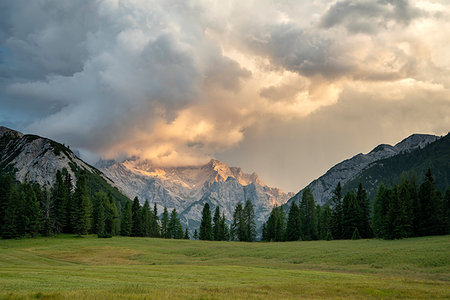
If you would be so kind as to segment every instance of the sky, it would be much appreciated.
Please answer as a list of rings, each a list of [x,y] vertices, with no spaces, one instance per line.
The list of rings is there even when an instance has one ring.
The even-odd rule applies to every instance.
[[[174,166],[198,165],[213,157],[249,172],[255,171],[265,183],[295,193],[335,164],[360,152],[365,153],[381,143],[394,144],[413,133],[447,134],[450,126],[450,2],[446,0],[273,0],[244,1],[168,0],[86,0],[82,1],[60,0],[0,0],[0,124],[20,131],[49,137],[77,149],[83,158],[92,163],[99,159],[121,159],[132,156],[151,160],[155,165]]]

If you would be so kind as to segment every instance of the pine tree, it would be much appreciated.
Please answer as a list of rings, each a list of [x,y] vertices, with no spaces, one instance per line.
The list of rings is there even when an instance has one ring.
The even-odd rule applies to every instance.
[[[169,216],[168,211],[166,207],[164,207],[164,209],[161,221],[161,237],[164,238],[171,238],[171,237],[168,226],[169,226]]]
[[[123,236],[129,236],[131,235],[132,225],[132,214],[131,203],[130,201],[126,201],[124,207],[123,205],[122,213],[121,226],[121,230],[120,234]]]
[[[38,234],[40,228],[40,224],[41,214],[40,204],[36,196],[35,190],[33,188],[30,184],[25,184],[24,187],[25,205],[24,210],[27,220],[26,228],[26,232],[29,233],[33,237]]]
[[[252,242],[255,240],[256,236],[256,227],[254,209],[253,205],[249,199],[248,199],[245,204],[243,212],[245,231],[244,237],[243,240],[245,241]]]
[[[213,233],[213,240],[217,240],[216,241],[220,240],[219,233],[220,235],[220,222],[221,218],[220,214],[220,210],[219,206],[216,206],[214,215],[213,220],[213,225],[212,229]]]
[[[72,180],[71,176],[68,172],[66,168],[63,168],[62,173],[62,175],[64,179],[64,183],[66,195],[66,205],[65,218],[66,224],[64,229],[63,227],[63,232],[69,233],[73,233],[75,231],[74,227],[75,226],[71,223],[74,218],[72,214],[75,210],[75,205],[74,207],[72,188],[73,190]],[[64,214],[64,211],[60,213]]]
[[[153,211],[150,219],[150,236],[153,237],[159,237],[160,235],[160,227],[158,222],[159,220],[157,210],[157,206],[155,202]]]
[[[274,207],[266,223],[265,229],[266,231],[266,241],[284,241],[286,236],[286,219],[284,209],[281,207]]]
[[[194,240],[198,240],[199,238],[198,234],[198,230],[196,228],[194,231],[193,238]]]
[[[389,209],[389,205],[391,196],[391,192],[384,184],[380,184],[377,194],[374,201],[374,209],[372,221],[372,225],[373,231],[376,237],[382,238],[386,237],[389,229],[388,227],[387,216]]]
[[[230,229],[231,239],[234,240],[240,240],[243,236],[244,228],[243,213],[243,209],[242,204],[240,201],[237,205],[233,214],[233,221],[231,225],[231,231]]]
[[[176,209],[173,209],[171,213],[169,222],[168,226],[169,238],[178,239],[182,239],[183,237],[183,233],[182,226],[178,217],[178,212],[177,214]]]
[[[94,209],[96,216],[95,232],[97,233],[98,238],[104,238],[106,237],[105,228],[105,206],[104,208],[105,202],[106,194],[102,192],[98,192],[98,193],[102,193],[100,194],[94,195],[95,201],[95,209]]]
[[[2,228],[2,238],[7,239],[19,237],[20,235],[18,231],[18,219],[21,218],[19,208],[19,203],[20,195],[16,186],[12,186],[9,192],[5,213]]]
[[[372,232],[370,224],[370,207],[369,200],[367,196],[367,192],[363,189],[361,182],[358,187],[357,193],[356,196],[357,202],[360,209],[360,219],[358,223],[358,228],[362,238],[368,238],[372,237]]]
[[[131,236],[137,237],[142,236],[142,217],[141,208],[138,197],[135,197],[133,201],[132,208],[132,221]]]
[[[301,227],[301,236],[303,240],[314,240],[318,238],[317,229],[317,219],[315,207],[315,202],[312,193],[308,187],[303,192],[301,202],[299,207],[299,211]]]
[[[53,213],[52,213],[54,221],[54,227],[55,225],[54,231],[57,233],[63,232],[63,231],[67,226],[67,194],[68,192],[65,185],[62,173],[59,169],[56,174],[55,182],[51,192],[52,196],[53,210],[52,208]]]
[[[328,203],[322,208],[321,212],[319,224],[319,238],[322,239],[326,239],[328,238],[328,234],[330,234],[332,239],[332,233],[331,235],[332,229],[332,212],[331,208]]]
[[[76,185],[75,191],[73,197],[73,208],[72,217],[73,219],[71,223],[74,227],[75,233],[79,236],[87,234],[89,227],[90,203],[89,192],[88,194],[86,179],[83,173],[78,178]]]
[[[202,213],[201,225],[200,226],[199,239],[202,240],[212,240],[213,238],[212,228],[210,207],[208,203],[205,203]]]
[[[116,234],[117,234],[119,229],[118,220],[119,218],[117,209],[111,195],[109,194],[105,199],[105,206],[104,204],[105,210],[105,237],[111,237]]]
[[[146,200],[141,210],[142,230],[142,236],[148,237],[149,235],[150,237],[151,227],[151,216],[152,212],[150,210],[150,206],[148,200]]]
[[[441,221],[439,217],[440,215],[440,200],[439,195],[436,190],[434,184],[434,179],[429,168],[426,174],[424,182],[421,185],[419,191],[420,218],[419,235],[423,236],[428,235],[435,235],[441,233]]]
[[[184,234],[184,239],[190,240],[188,239],[190,239],[188,229],[186,226]]]
[[[5,222],[5,219],[8,206],[10,200],[11,192],[12,188],[13,190],[13,178],[9,175],[5,174],[1,176],[0,177],[0,233],[2,233],[3,232],[2,227]]]
[[[222,241],[228,240],[230,238],[226,236],[230,235],[229,234],[228,231],[228,227],[226,223],[226,219],[224,213],[222,213],[222,217],[220,218],[219,223],[218,233],[217,240]]]
[[[355,229],[361,226],[362,212],[354,192],[350,190],[345,196],[343,202],[343,222],[344,234],[343,239],[350,239]]]
[[[342,239],[344,235],[344,230],[342,220],[343,222],[343,207],[342,198],[343,200],[341,183],[339,181],[338,184],[334,191],[333,190],[333,195],[331,200],[332,208],[332,234],[335,239]]]
[[[300,239],[300,230],[301,226],[300,222],[301,222],[300,218],[299,209],[295,202],[296,201],[293,201],[290,209],[289,212],[286,230],[286,240],[289,241],[296,241]]]

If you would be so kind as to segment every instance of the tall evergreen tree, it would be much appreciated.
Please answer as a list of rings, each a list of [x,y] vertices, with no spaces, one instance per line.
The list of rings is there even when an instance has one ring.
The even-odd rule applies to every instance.
[[[369,200],[367,196],[367,192],[363,188],[362,184],[360,183],[357,191],[356,198],[360,211],[360,218],[358,226],[359,234],[364,238],[368,238],[372,237],[372,232],[370,224],[370,207]]]
[[[447,187],[445,194],[443,205],[443,218],[444,230],[444,234],[450,234],[450,187]]]
[[[104,206],[105,208],[105,237],[111,237],[114,235],[118,234],[119,230],[119,218],[117,208],[113,200],[111,195],[110,194],[106,197]]]
[[[102,192],[97,192],[95,196],[94,194],[95,203],[93,212],[95,212],[96,218],[95,231],[97,234],[98,238],[104,238],[108,236],[106,236],[105,227],[105,202],[106,194]],[[97,193],[101,193],[102,194],[97,194]]]
[[[233,214],[233,221],[231,225],[231,239],[234,240],[241,240],[244,234],[244,220],[242,203],[240,201],[237,205]]]
[[[326,240],[329,235],[332,237],[332,212],[331,208],[329,204],[327,204],[322,208],[321,213],[319,219],[319,238],[325,240]]]
[[[344,234],[343,239],[351,239],[356,227],[359,233],[359,226],[361,226],[361,221],[362,212],[354,192],[350,190],[345,196],[343,202],[343,222]]]
[[[265,225],[266,236],[265,240],[270,241],[284,241],[286,236],[286,219],[284,209],[281,207],[274,207]]]
[[[429,168],[426,174],[424,182],[421,185],[419,191],[420,218],[419,235],[423,236],[428,235],[435,235],[441,233],[441,221],[439,216],[441,216],[440,211],[440,196],[436,190],[434,184],[434,179]]]
[[[301,223],[299,209],[294,200],[289,211],[287,224],[286,231],[286,240],[289,241],[296,241],[300,239],[300,233]]]
[[[120,225],[121,230],[120,234],[123,236],[129,236],[131,235],[132,227],[132,213],[131,202],[126,200],[125,204],[122,209],[122,213],[121,226]]]
[[[166,207],[164,207],[163,213],[161,221],[161,237],[164,238],[171,238],[170,232],[168,226],[169,228],[169,215],[168,211]]]
[[[245,227],[245,231],[243,239],[245,241],[252,242],[255,240],[256,236],[256,227],[255,218],[254,207],[251,201],[248,199],[245,204],[243,212],[244,221]]]
[[[6,213],[10,199],[11,193],[12,188],[13,190],[13,178],[9,175],[5,174],[1,176],[0,177],[0,233],[2,233],[2,227],[5,222]]]
[[[54,227],[55,225],[54,231],[57,233],[63,232],[63,231],[67,226],[67,192],[66,188],[62,174],[62,173],[59,169],[56,173],[55,183],[54,184],[51,191],[53,207],[52,211],[53,211],[52,215],[54,220]]]
[[[306,188],[303,192],[301,202],[299,207],[299,211],[301,227],[301,236],[303,240],[314,240],[318,238],[317,229],[317,219],[315,207],[315,203],[314,198],[310,189]]]
[[[178,217],[178,212],[177,214],[176,209],[173,209],[170,216],[168,227],[169,235],[171,236],[168,238],[178,239],[182,239],[184,235],[183,232],[182,226]]]
[[[190,238],[187,226],[185,229],[184,235],[184,239],[185,239],[189,240]]]
[[[90,201],[85,175],[81,174],[78,179],[76,185],[75,191],[73,197],[72,226],[73,224],[75,232],[79,237],[83,234],[87,234],[89,227],[90,205]]]
[[[382,238],[386,237],[386,233],[387,233],[389,229],[387,219],[386,217],[389,211],[389,206],[391,196],[391,192],[383,183],[379,186],[377,194],[374,201],[374,207],[373,212],[372,225],[373,231],[376,237]]]
[[[341,183],[339,181],[338,184],[334,191],[333,190],[333,195],[331,200],[332,210],[332,235],[334,239],[342,239],[344,235],[343,220],[343,205],[342,201],[343,199]]]
[[[17,187],[13,185],[9,191],[5,214],[2,227],[2,238],[6,239],[15,238],[20,236],[18,229],[18,220],[22,217],[20,214],[20,209],[19,205],[20,195]]]
[[[141,210],[142,230],[142,235],[146,237],[150,236],[151,230],[151,222],[152,214],[148,200],[146,200]]]
[[[229,228],[226,223],[226,219],[224,213],[222,213],[222,216],[220,221],[220,225],[219,236],[220,240],[226,241],[230,240],[230,235]]]
[[[223,230],[221,230],[221,226],[220,223],[221,219],[220,210],[219,206],[216,206],[214,215],[213,220],[213,225],[212,229],[213,233],[213,240],[221,240],[221,237],[219,236]]]
[[[153,237],[159,237],[160,235],[160,227],[158,222],[159,220],[158,216],[157,207],[156,203],[155,202],[154,207],[151,215],[150,222],[150,236]]]
[[[212,226],[211,221],[211,214],[210,207],[208,203],[205,203],[202,213],[201,225],[200,226],[199,239],[202,240],[212,240],[213,238]]]
[[[133,201],[132,208],[132,221],[131,236],[137,237],[142,236],[142,217],[141,208],[138,197],[135,197]]]
[[[74,227],[75,226],[71,223],[74,218],[72,214],[76,209],[73,200],[73,188],[71,175],[68,172],[66,168],[62,168],[62,174],[64,181],[66,196],[66,207],[65,218],[66,224],[64,229],[63,227],[63,232],[69,233],[73,233],[75,231]],[[60,212],[63,213],[65,212]]]
[[[198,230],[196,229],[194,230],[193,239],[195,240],[199,239],[198,232]]]

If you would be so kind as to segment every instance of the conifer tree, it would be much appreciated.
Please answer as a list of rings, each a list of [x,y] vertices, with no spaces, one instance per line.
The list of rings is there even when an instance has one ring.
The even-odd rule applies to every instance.
[[[120,234],[123,236],[129,236],[131,235],[132,225],[132,214],[131,203],[130,201],[126,201],[124,206],[123,207],[122,212],[121,227],[120,225],[121,230]]]
[[[142,236],[142,217],[141,208],[138,197],[135,197],[133,201],[132,208],[132,223],[131,236],[138,237],[138,236]]]
[[[11,193],[11,191],[13,187],[13,178],[9,175],[5,174],[1,176],[0,177],[0,233],[2,233],[3,232],[2,227],[5,222],[6,213],[10,199]]]
[[[63,179],[64,177],[64,181],[66,196],[66,208],[65,217],[66,225],[64,229],[63,227],[63,232],[69,233],[73,233],[75,231],[74,229],[74,225],[71,223],[74,218],[73,219],[72,213],[75,211],[73,199],[73,194],[72,190],[73,188],[71,175],[68,172],[66,168],[63,168],[62,173]],[[65,212],[60,212],[63,213]]]
[[[106,194],[102,192],[100,192],[101,194],[94,195],[95,201],[95,209],[94,209],[96,216],[96,222],[95,227],[96,225],[95,231],[97,234],[98,238],[104,238],[106,237],[105,226],[105,208],[104,206],[105,202]]]
[[[286,240],[289,241],[296,241],[300,239],[300,227],[301,229],[300,218],[299,209],[295,202],[296,201],[293,201],[290,209],[289,212],[286,230]]]
[[[387,216],[389,209],[391,194],[391,192],[383,183],[379,186],[377,194],[374,201],[374,209],[372,221],[372,225],[373,231],[376,237],[382,238],[386,237],[386,233],[388,232],[388,224],[386,216]]]
[[[189,240],[190,238],[187,226],[185,229],[184,236],[183,238]]]
[[[153,211],[151,212],[150,219],[150,236],[153,237],[159,237],[160,235],[160,227],[158,222],[159,220],[157,212],[157,207],[155,202]]]
[[[104,206],[105,208],[105,237],[111,237],[119,232],[119,227],[118,220],[119,218],[117,208],[113,200],[111,195],[110,194],[106,197]]]
[[[63,232],[63,231],[67,226],[67,192],[62,173],[59,169],[56,173],[55,183],[54,184],[51,192],[52,196],[53,210],[52,208],[53,213],[52,213],[54,221],[54,227],[55,225],[54,231],[57,233]]]
[[[333,195],[331,200],[332,210],[332,234],[335,239],[342,239],[344,234],[344,230],[342,220],[343,222],[343,207],[342,198],[343,200],[341,183],[339,181],[338,184],[334,191],[333,190]]]
[[[201,225],[200,226],[199,239],[202,240],[212,240],[213,238],[212,226],[211,221],[211,216],[210,207],[208,203],[205,203],[202,213]]]
[[[148,237],[149,235],[150,237],[151,227],[151,216],[152,212],[150,210],[150,206],[148,200],[146,200],[141,210],[142,230],[142,236]]]
[[[317,229],[317,219],[315,207],[315,202],[312,193],[308,187],[303,192],[301,202],[299,207],[299,211],[301,228],[301,236],[303,240],[314,240],[318,238]]]
[[[343,222],[344,234],[343,238],[348,239],[352,238],[352,235],[356,228],[361,225],[362,214],[361,209],[358,202],[357,203],[357,198],[354,192],[350,190],[345,196],[343,202]]]
[[[274,207],[267,221],[265,226],[266,234],[266,241],[284,241],[286,236],[286,219],[284,209],[281,207]]]
[[[222,241],[228,240],[230,238],[226,236],[230,235],[229,234],[228,231],[228,227],[226,223],[226,219],[224,213],[222,213],[222,216],[219,221],[218,229],[218,233],[217,240]]]
[[[198,240],[199,238],[198,234],[198,230],[196,228],[194,231],[193,238],[194,240]]]
[[[221,230],[220,225],[221,218],[220,214],[220,210],[219,206],[216,206],[214,215],[213,220],[213,225],[212,229],[213,233],[213,240],[217,240],[215,241],[221,240],[219,235]]]
[[[78,178],[76,185],[75,191],[73,197],[72,225],[74,226],[75,233],[79,236],[87,234],[89,227],[90,203],[89,192],[88,194],[86,179],[83,173]]]
[[[24,204],[24,211],[26,219],[27,219],[26,230],[27,233],[31,234],[31,238],[38,234],[40,226],[41,212],[40,208],[40,204],[36,196],[36,194],[33,188],[30,184],[24,184],[24,197],[25,195]]]
[[[244,227],[243,207],[241,202],[240,201],[237,205],[233,214],[233,221],[231,225],[231,231],[230,229],[232,240],[239,240],[243,237]]]
[[[5,214],[2,227],[2,238],[7,239],[15,238],[20,236],[18,229],[18,219],[21,218],[19,208],[19,203],[20,195],[16,186],[12,186],[9,191],[8,202],[7,202]]]
[[[169,216],[168,211],[166,207],[164,207],[164,209],[161,221],[161,237],[164,238],[171,238],[170,232],[168,227],[169,225]]]
[[[358,228],[360,235],[364,238],[368,238],[372,237],[372,231],[370,225],[370,207],[369,200],[367,196],[367,192],[363,188],[362,183],[360,183],[357,190],[356,199],[359,207],[360,213],[360,219],[358,223]]]
[[[254,209],[253,205],[249,199],[248,199],[245,204],[243,212],[245,231],[244,235],[242,240],[245,241],[252,242],[255,240],[256,236],[256,227]]]
[[[176,209],[173,209],[170,216],[169,225],[168,223],[169,238],[178,239],[182,239],[183,237],[183,233],[182,226],[178,217],[178,212],[177,214]]]
[[[332,212],[331,208],[329,204],[327,204],[322,208],[321,212],[319,224],[319,238],[322,239],[327,239],[329,234],[330,234],[332,238]]]
[[[440,196],[436,190],[434,184],[434,179],[429,168],[426,174],[424,182],[421,185],[419,191],[420,219],[419,228],[419,235],[423,236],[428,235],[435,235],[441,233],[441,221],[439,217],[440,215]]]
[[[355,228],[352,235],[351,239],[353,240],[357,240],[361,238],[359,232],[358,228],[356,226]]]

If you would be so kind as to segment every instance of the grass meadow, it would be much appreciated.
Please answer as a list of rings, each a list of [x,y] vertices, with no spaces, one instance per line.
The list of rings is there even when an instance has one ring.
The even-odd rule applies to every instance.
[[[0,240],[0,299],[296,299],[300,298],[381,299],[401,298],[408,299],[450,299],[450,236],[428,237],[389,241],[379,240],[289,242],[281,243],[259,243],[217,242],[144,238],[114,237],[110,239],[99,239],[94,236],[76,237],[69,235],[61,235],[56,237],[12,240]]]

